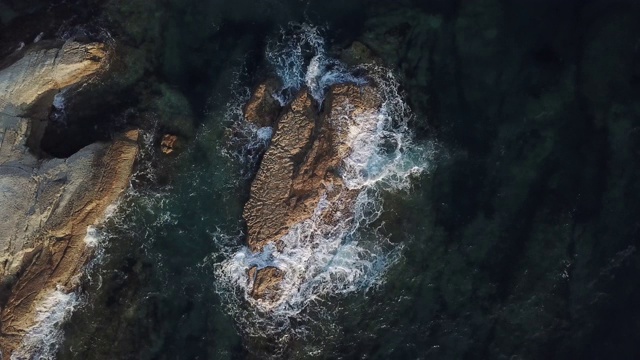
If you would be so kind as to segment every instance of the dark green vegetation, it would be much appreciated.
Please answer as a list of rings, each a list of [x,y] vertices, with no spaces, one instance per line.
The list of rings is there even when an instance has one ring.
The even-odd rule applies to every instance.
[[[228,233],[238,229],[245,186],[236,182],[238,172],[220,152],[224,125],[220,121],[237,70],[245,68],[247,86],[265,75],[263,52],[267,38],[290,20],[329,25],[327,35],[337,50],[361,40],[398,73],[417,118],[413,125],[421,139],[436,138],[442,149],[435,168],[410,194],[387,200],[386,230],[405,245],[404,258],[389,271],[386,284],[375,292],[338,300],[333,329],[292,345],[282,358],[407,359],[629,359],[640,358],[640,256],[640,37],[640,5],[633,1],[451,1],[288,1],[88,0],[44,6],[37,1],[4,1],[0,10],[15,9],[18,17],[2,16],[2,51],[43,31],[53,38],[61,25],[103,40],[100,29],[109,29],[117,55],[110,77],[70,105],[75,114],[48,139],[64,139],[65,147],[49,147],[63,156],[89,141],[130,125],[139,126],[178,133],[188,143],[188,151],[168,161],[145,159],[157,168],[155,180],[142,176],[134,186],[142,192],[130,198],[123,217],[129,227],[115,226],[104,264],[95,270],[87,289],[89,304],[72,317],[60,359],[187,359],[264,357],[250,339],[243,343],[215,294],[215,280],[204,259],[225,243],[212,241],[218,226]],[[147,200],[156,190],[164,193],[165,202]],[[202,123],[210,130],[204,135],[194,136]],[[323,343],[321,352],[310,356],[310,348]]]

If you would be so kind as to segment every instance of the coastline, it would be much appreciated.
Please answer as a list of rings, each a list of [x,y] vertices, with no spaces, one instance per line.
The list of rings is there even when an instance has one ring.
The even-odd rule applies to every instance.
[[[40,150],[39,142],[49,121],[45,115],[55,99],[55,94],[71,87],[81,85],[100,75],[107,64],[108,55],[102,44],[67,41],[60,46],[53,43],[29,48],[14,62],[0,71],[1,104],[0,187],[0,214],[3,236],[0,240],[3,252],[1,277],[2,291],[0,321],[0,346],[3,356],[9,356],[20,346],[24,337],[42,321],[41,310],[54,291],[70,295],[78,286],[83,267],[91,259],[92,249],[84,243],[88,227],[99,223],[108,209],[128,186],[138,151],[138,130],[131,130],[117,137],[110,143],[96,143],[86,146],[67,158],[51,158]]]

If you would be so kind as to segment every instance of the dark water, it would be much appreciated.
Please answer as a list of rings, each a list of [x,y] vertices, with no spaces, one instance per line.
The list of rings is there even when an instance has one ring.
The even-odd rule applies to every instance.
[[[59,359],[234,359],[238,358],[447,359],[640,359],[640,292],[638,247],[640,240],[640,7],[635,1],[346,1],[221,1],[105,1],[54,4],[3,1],[20,15],[11,22],[3,18],[4,34],[21,34],[20,19],[54,19],[40,26],[58,29],[60,25],[98,39],[108,29],[117,54],[111,77],[71,102],[68,121],[43,141],[67,137],[59,156],[85,144],[75,136],[79,130],[96,139],[130,126],[140,126],[153,138],[140,161],[141,171],[117,214],[107,222],[103,261],[92,270],[84,288],[85,303],[64,327],[67,336],[58,353]],[[227,147],[224,114],[236,91],[251,86],[271,72],[263,56],[268,41],[291,21],[322,25],[329,50],[339,51],[355,40],[363,42],[394,71],[416,116],[411,124],[419,141],[437,140],[439,148],[433,171],[422,176],[409,193],[385,195],[384,228],[393,243],[403,243],[402,258],[390,268],[380,288],[328,299],[333,315],[312,325],[309,337],[290,340],[278,354],[269,339],[249,337],[230,315],[218,293],[214,266],[225,258],[225,249],[240,245],[241,211],[248,194],[241,164],[222,153]],[[158,136],[166,132],[178,133],[186,145],[178,156],[163,159],[158,153]]]

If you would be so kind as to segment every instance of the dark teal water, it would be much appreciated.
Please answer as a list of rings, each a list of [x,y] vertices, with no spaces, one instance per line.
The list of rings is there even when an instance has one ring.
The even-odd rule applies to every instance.
[[[448,1],[177,1],[109,1],[76,3],[95,9],[81,28],[91,37],[100,37],[100,29],[108,29],[119,57],[112,65],[113,75],[95,88],[93,106],[81,106],[91,95],[76,100],[77,111],[56,134],[70,139],[62,154],[82,145],[73,132],[94,120],[100,133],[89,134],[95,138],[131,126],[141,126],[153,139],[140,161],[141,171],[116,215],[105,223],[104,256],[90,273],[83,288],[85,303],[64,326],[66,338],[57,355],[61,359],[232,359],[272,357],[290,359],[640,359],[640,318],[639,245],[640,239],[640,7],[635,1]],[[415,117],[410,124],[418,142],[437,141],[439,150],[432,170],[419,178],[409,193],[385,194],[384,231],[392,243],[403,245],[402,257],[389,268],[380,287],[325,299],[332,313],[309,323],[309,336],[287,340],[285,347],[273,345],[273,339],[248,336],[219,295],[215,267],[242,243],[242,207],[247,198],[249,168],[223,153],[237,149],[226,140],[231,123],[223,121],[229,102],[272,72],[264,56],[268,41],[291,21],[325,26],[324,37],[333,55],[356,39],[369,47],[398,77]],[[178,156],[166,158],[158,154],[158,136],[166,132],[181,134],[185,146]],[[74,14],[73,5],[65,9],[38,7],[29,17]],[[16,23],[6,23],[6,34],[18,32]]]

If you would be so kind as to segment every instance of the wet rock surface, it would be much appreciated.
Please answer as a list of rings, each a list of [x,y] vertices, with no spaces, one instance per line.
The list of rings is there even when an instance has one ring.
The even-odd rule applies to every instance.
[[[243,216],[247,224],[247,242],[252,252],[260,252],[270,243],[279,248],[283,246],[280,239],[292,230],[292,226],[316,216],[328,224],[337,223],[349,217],[357,191],[347,189],[338,173],[342,160],[349,155],[348,130],[337,126],[339,116],[357,116],[362,113],[376,111],[381,104],[375,89],[371,86],[359,86],[351,84],[333,85],[327,93],[322,112],[318,113],[318,105],[306,89],[302,90],[285,110],[276,123],[276,130],[251,187],[250,197],[244,209]],[[271,300],[276,299],[277,283],[284,276],[284,272],[272,267],[266,267],[255,271],[255,277],[249,272],[249,281],[253,283],[252,295],[259,300],[267,297]],[[320,208],[321,199],[327,202],[328,206]]]
[[[274,96],[278,89],[278,85],[276,81],[270,80],[262,83],[257,86],[252,93],[250,100],[247,103],[244,109],[244,116],[247,121],[259,127],[273,126],[279,114],[281,106]]]
[[[178,145],[178,138],[176,135],[168,134],[164,134],[161,140],[160,147],[160,148],[163,153],[167,155],[172,153],[177,149]]]
[[[127,186],[137,152],[137,130],[117,137],[112,144],[94,144],[86,147],[66,159],[39,160],[39,125],[35,119],[50,106],[55,93],[71,86],[85,82],[104,68],[106,55],[103,45],[98,43],[83,44],[75,42],[66,42],[60,46],[52,43],[38,45],[26,50],[20,59],[0,71],[0,211],[0,246],[2,250],[0,280],[1,288],[0,347],[4,356],[9,356],[20,343],[22,338],[36,322],[35,311],[40,301],[53,291],[61,287],[66,293],[77,287],[79,272],[92,253],[83,242],[88,226],[94,225],[102,219],[108,206],[114,203]]]

